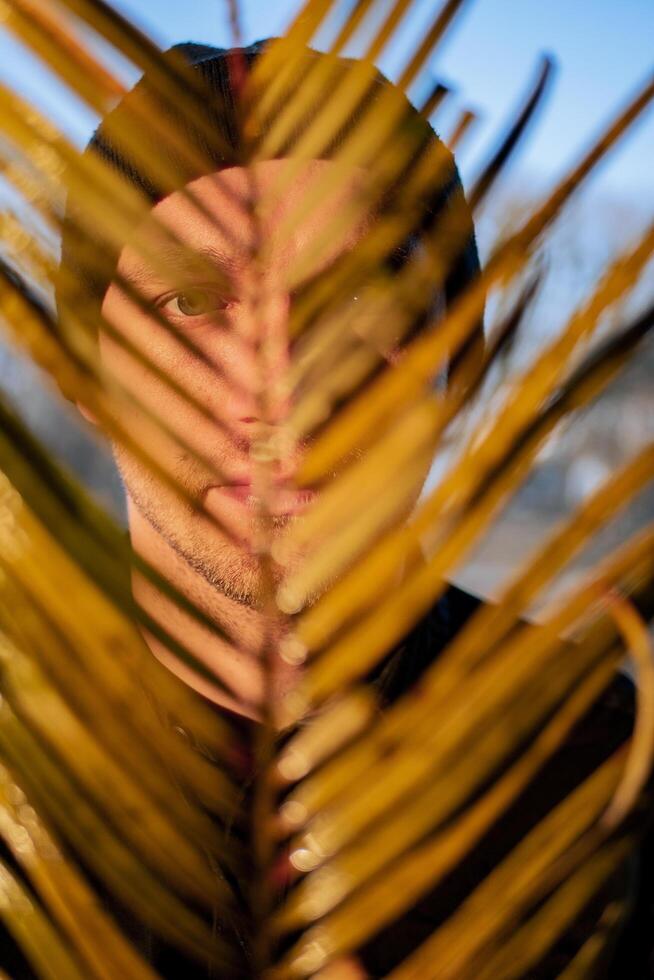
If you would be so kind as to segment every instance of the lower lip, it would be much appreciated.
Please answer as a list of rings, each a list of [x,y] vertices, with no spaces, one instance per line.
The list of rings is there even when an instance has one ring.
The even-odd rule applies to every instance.
[[[294,515],[303,512],[315,498],[315,493],[308,491],[276,488],[273,492],[271,502],[267,509],[270,514],[274,516]],[[253,510],[258,510],[260,506],[259,500],[253,493],[251,485],[232,485],[210,488],[208,497],[217,492],[222,496],[237,500],[243,505]]]

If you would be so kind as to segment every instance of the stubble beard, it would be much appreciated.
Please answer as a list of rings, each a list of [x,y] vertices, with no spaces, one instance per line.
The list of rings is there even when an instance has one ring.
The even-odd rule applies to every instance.
[[[140,463],[119,448],[114,447],[114,453],[125,491],[138,512],[182,561],[218,593],[244,606],[258,610],[265,604],[271,589],[275,591],[288,571],[288,565],[283,568],[270,559],[265,564],[262,555],[254,553],[245,542],[236,541],[214,524],[210,517],[192,504],[173,495],[169,489],[162,486],[155,476]],[[291,515],[276,515],[268,518],[265,525],[267,533],[273,538],[279,538],[301,518]],[[191,469],[178,478],[179,486],[199,501],[201,496],[198,485],[200,473]],[[264,526],[252,508],[247,535],[251,541],[260,539]]]

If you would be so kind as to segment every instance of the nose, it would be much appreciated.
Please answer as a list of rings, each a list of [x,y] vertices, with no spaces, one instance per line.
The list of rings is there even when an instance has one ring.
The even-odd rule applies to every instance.
[[[290,305],[288,296],[281,293],[265,293],[251,304],[244,304],[233,327],[237,336],[240,355],[233,355],[249,363],[249,368],[239,373],[244,382],[230,391],[230,416],[241,426],[247,428],[257,423],[264,423],[270,426],[282,426],[289,416],[291,408],[291,398],[288,381],[290,363],[289,320]]]
[[[266,417],[265,421],[270,425],[282,425],[288,419],[291,408],[291,399],[289,387],[290,347],[289,322],[290,310],[290,302],[287,294],[280,293],[267,297],[262,304],[257,317],[255,346],[257,351],[261,389],[261,401]]]

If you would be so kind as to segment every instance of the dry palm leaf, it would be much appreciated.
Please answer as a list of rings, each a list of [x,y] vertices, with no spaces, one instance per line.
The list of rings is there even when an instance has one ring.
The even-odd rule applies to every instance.
[[[227,123],[201,49],[161,51],[103,0],[2,0],[3,25],[104,121],[95,152],[81,152],[9,87],[0,87],[2,176],[21,203],[1,215],[0,320],[6,340],[39,365],[62,395],[94,416],[106,438],[139,464],[170,502],[203,517],[206,531],[238,546],[239,528],[204,504],[170,464],[171,453],[214,482],[229,472],[196,438],[204,425],[233,447],[241,436],[227,405],[202,397],[214,378],[254,406],[258,423],[249,450],[256,496],[256,556],[263,586],[259,601],[265,640],[255,656],[245,636],[129,545],[123,531],[53,459],[7,403],[0,404],[0,809],[2,918],[37,976],[149,978],[183,954],[185,975],[271,978],[362,976],[357,952],[438,887],[525,798],[613,679],[626,653],[634,658],[638,691],[633,735],[608,747],[577,786],[562,785],[546,814],[503,853],[488,852],[483,876],[425,932],[405,960],[383,965],[394,978],[526,977],[635,851],[654,748],[652,670],[647,628],[654,602],[654,529],[649,526],[616,548],[592,574],[531,625],[524,618],[530,606],[596,533],[647,486],[654,474],[654,449],[649,444],[617,471],[524,561],[492,606],[480,606],[414,683],[384,704],[375,685],[394,664],[387,660],[446,591],[449,577],[525,478],[555,426],[600,393],[633,355],[653,324],[649,308],[587,351],[605,313],[627,297],[652,255],[652,229],[617,258],[561,332],[503,392],[494,416],[468,433],[443,480],[406,516],[430,461],[474,403],[532,305],[539,276],[532,277],[485,344],[481,323],[487,294],[518,282],[547,231],[571,196],[653,99],[649,79],[476,276],[471,218],[446,148],[426,126],[449,90],[433,81],[419,110],[409,110],[403,91],[426,79],[428,62],[463,2],[443,3],[415,50],[406,50],[397,88],[384,82],[373,66],[412,10],[410,0],[358,0],[337,24],[337,3],[308,0],[283,37],[249,50],[239,45],[238,8],[229,5],[236,40],[221,82],[235,97]],[[255,332],[251,345],[234,336],[232,361],[219,365],[199,334],[184,329],[148,291],[146,272],[181,289],[181,269],[216,280],[216,264],[153,204],[172,196],[249,264],[243,304]],[[186,639],[191,628],[224,645],[247,670],[262,670],[262,696],[243,703],[261,722],[249,728],[193,691],[206,683],[226,705],[239,700],[238,684]],[[469,193],[476,211],[490,192],[543,99],[552,65],[546,58],[522,105]],[[296,484],[316,494],[305,514],[279,534],[275,497],[276,467],[301,452]],[[276,307],[268,270],[289,249],[294,256],[281,285],[292,297],[280,375],[280,343],[267,326]],[[609,905],[561,975],[589,976],[602,951],[602,932],[622,914]],[[133,315],[147,319],[160,341],[150,346],[108,313],[101,300],[110,279]],[[195,178],[230,166],[243,169],[242,189],[218,179],[225,215],[203,193]],[[125,87],[101,49],[146,74],[125,102]],[[164,597],[170,614],[162,620],[131,592],[133,578]],[[102,341],[148,381],[135,387],[101,354]],[[367,42],[360,61],[337,57],[362,30]],[[144,927],[165,952],[150,963],[137,932]],[[475,114],[464,108],[450,142],[469,137]],[[281,668],[298,681],[281,696],[275,683]],[[175,410],[162,414],[151,391],[165,392]],[[273,180],[260,184],[261,163],[278,161]],[[318,31],[327,31],[326,55],[309,49]],[[311,181],[304,180],[307,161],[328,161]],[[141,277],[122,260],[126,241]],[[164,651],[171,672],[153,656],[148,644]],[[55,242],[64,235],[64,260],[59,267]],[[354,193],[338,198],[354,173]]]

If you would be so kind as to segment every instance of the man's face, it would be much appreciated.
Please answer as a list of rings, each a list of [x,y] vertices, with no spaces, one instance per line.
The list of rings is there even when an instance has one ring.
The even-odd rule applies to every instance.
[[[164,472],[158,474],[124,446],[115,446],[117,462],[133,506],[180,556],[209,583],[226,595],[248,605],[258,604],[263,586],[257,545],[262,528],[257,497],[257,468],[250,452],[262,435],[262,422],[281,436],[293,402],[285,382],[289,365],[289,312],[293,291],[354,247],[365,231],[366,219],[359,204],[365,180],[364,171],[344,171],[329,161],[306,161],[280,194],[275,191],[288,167],[287,160],[259,162],[250,172],[236,167],[195,180],[187,186],[206,214],[201,214],[184,192],[176,192],[157,204],[151,214],[189,249],[176,255],[153,224],[148,221],[121,254],[117,269],[175,329],[169,331],[131,300],[115,282],[109,287],[102,306],[104,317],[180,391],[175,391],[104,332],[100,339],[103,364],[128,394],[132,394],[163,426],[150,421],[145,413],[123,403],[122,422],[130,436],[147,450]],[[310,504],[310,495],[294,489],[293,480],[299,461],[298,449],[280,437],[281,455],[272,466],[269,494],[272,534],[282,534]],[[334,190],[306,208],[314,187],[332,172]],[[335,214],[350,216],[326,242],[323,233]],[[253,193],[264,203],[253,222],[246,203]],[[187,501],[180,500],[163,477],[164,473],[187,493]],[[163,259],[163,269],[144,256],[143,250]],[[188,338],[196,352],[187,349],[180,338]],[[205,411],[193,406],[184,394],[190,395]],[[215,526],[201,508],[218,519]],[[285,570],[272,566],[277,579]],[[288,220],[300,212],[302,220]]]

